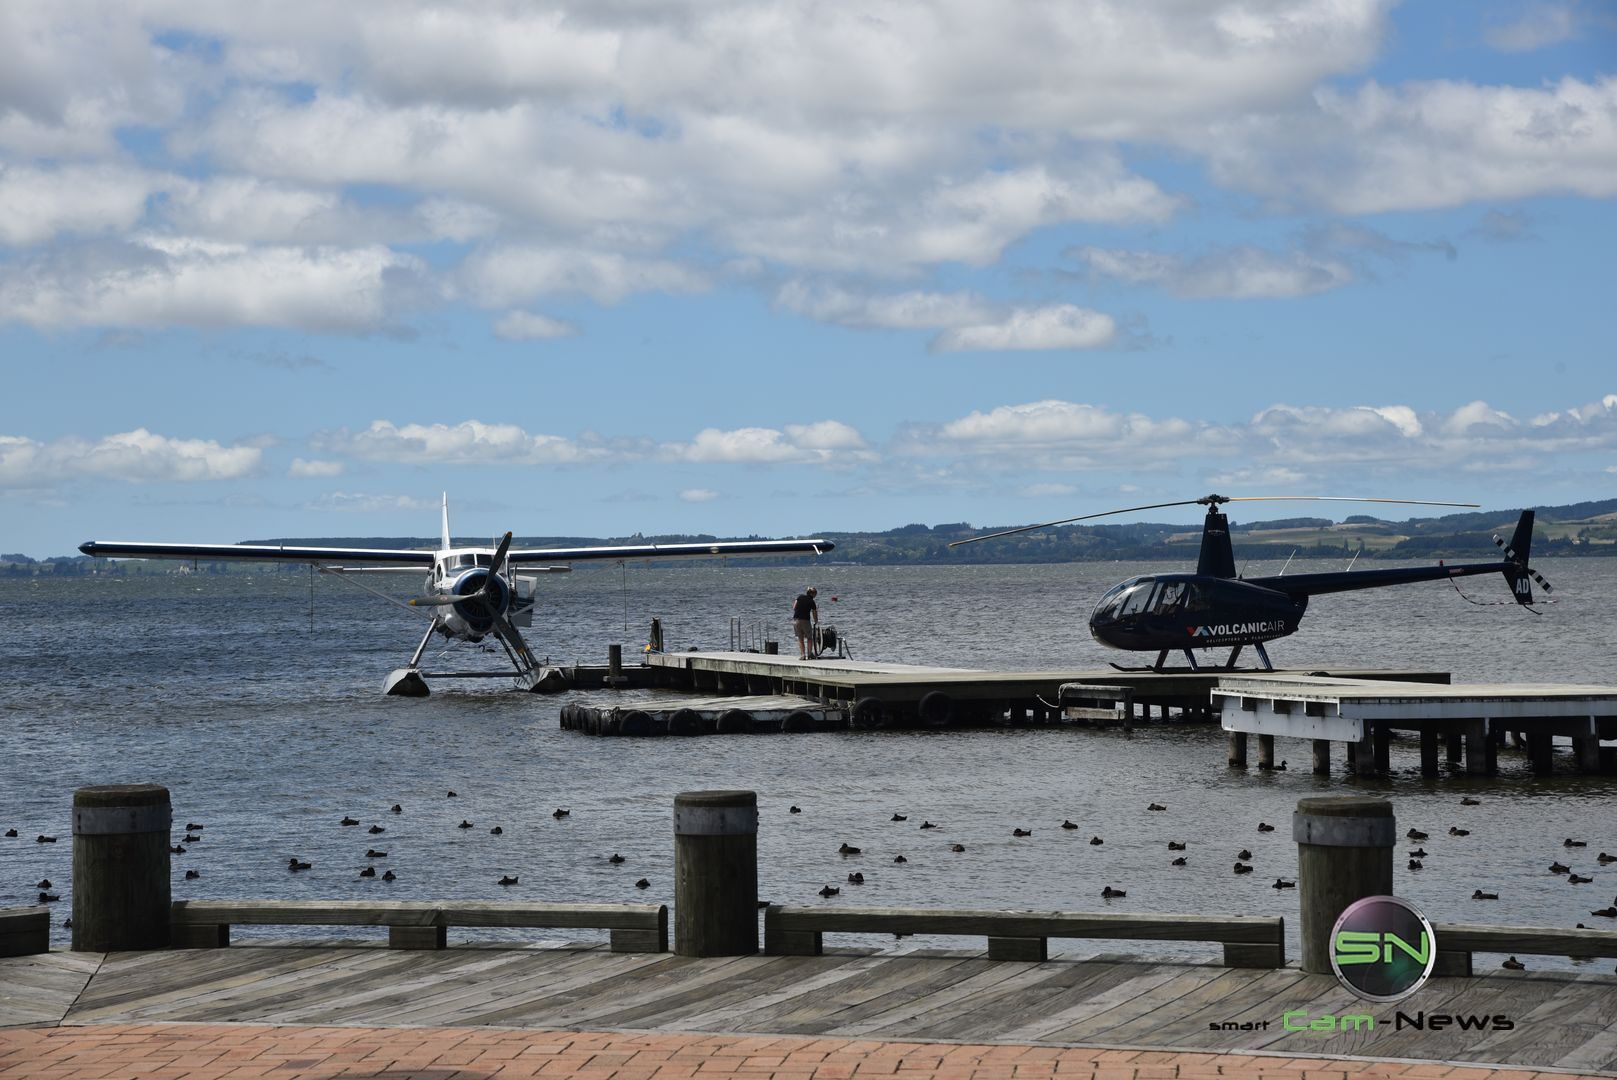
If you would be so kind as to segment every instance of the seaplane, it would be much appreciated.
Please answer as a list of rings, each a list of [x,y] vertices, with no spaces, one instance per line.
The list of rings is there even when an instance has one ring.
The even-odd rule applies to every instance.
[[[1158,652],[1151,670],[1162,672],[1170,653],[1183,652],[1191,671],[1201,670],[1195,650],[1230,648],[1224,669],[1233,669],[1244,647],[1252,646],[1266,672],[1274,669],[1263,643],[1296,633],[1313,595],[1486,574],[1501,574],[1516,603],[1530,610],[1535,603],[1534,582],[1548,595],[1554,588],[1528,564],[1535,517],[1533,510],[1523,510],[1508,543],[1495,534],[1494,543],[1503,549],[1503,561],[1356,570],[1246,578],[1237,574],[1227,517],[1220,508],[1226,503],[1264,501],[1335,501],[1475,508],[1478,504],[1398,499],[1319,496],[1211,496],[1112,510],[993,532],[950,543],[950,547],[1113,515],[1185,505],[1206,505],[1197,572],[1136,575],[1114,585],[1097,601],[1089,620],[1091,635],[1100,644],[1120,650]],[[1112,664],[1122,670],[1145,670]]]
[[[341,576],[382,599],[428,617],[429,624],[408,665],[390,672],[383,684],[385,695],[421,697],[431,692],[420,662],[434,636],[476,645],[491,637],[501,645],[514,672],[438,672],[433,678],[513,678],[519,689],[547,690],[560,674],[540,664],[517,628],[532,626],[537,574],[568,572],[573,562],[619,562],[662,559],[818,555],[836,546],[824,538],[536,548],[512,548],[513,533],[507,531],[494,546],[460,546],[451,541],[447,495],[443,496],[441,536],[437,549],[405,549],[301,546],[281,544],[211,544],[88,540],[78,548],[83,554],[96,557],[194,561],[219,560],[308,564],[315,571]],[[359,581],[360,576],[377,573],[426,574],[420,595],[405,601]]]

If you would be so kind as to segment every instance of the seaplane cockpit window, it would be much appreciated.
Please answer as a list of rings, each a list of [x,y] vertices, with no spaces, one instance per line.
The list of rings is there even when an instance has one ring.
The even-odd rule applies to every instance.
[[[474,556],[474,565],[481,567],[488,567],[492,566],[492,555],[488,554],[478,554]]]
[[[1155,599],[1152,609],[1153,614],[1171,614],[1178,609],[1184,597],[1186,586],[1185,582],[1168,582],[1163,584]]]
[[[474,565],[474,557],[470,554],[462,554],[456,557],[455,565],[458,567],[469,567]]]

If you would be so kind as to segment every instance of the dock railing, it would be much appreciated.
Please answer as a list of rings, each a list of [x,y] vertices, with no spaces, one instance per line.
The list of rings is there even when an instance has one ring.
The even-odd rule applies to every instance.
[[[333,900],[295,901],[265,900],[233,901],[174,901],[171,916],[173,945],[188,948],[229,946],[231,925],[387,926],[390,948],[445,949],[448,928],[518,928],[607,929],[612,952],[667,952],[668,943],[668,908],[660,904],[579,904],[459,901],[408,901],[383,903]]]
[[[393,948],[443,949],[449,927],[606,929],[614,952],[666,952],[669,948],[669,908],[663,904],[510,902],[500,901],[200,900],[170,902],[169,791],[157,784],[82,789],[75,795],[73,949],[91,951],[228,946],[232,925],[387,926]],[[769,905],[764,910],[764,953],[817,956],[826,932],[979,936],[985,938],[990,959],[1044,961],[1050,939],[1191,941],[1221,944],[1226,967],[1285,967],[1285,921],[1280,917]],[[676,796],[674,822],[676,899],[675,953],[692,957],[757,953],[757,794],[750,791],[685,792]],[[1301,798],[1291,824],[1298,851],[1297,896],[1303,972],[1328,973],[1338,915],[1359,900],[1392,895],[1396,823],[1389,800],[1365,796]],[[1617,930],[1439,924],[1433,927],[1437,975],[1469,975],[1476,952],[1617,958]],[[49,908],[0,909],[0,956],[22,956],[49,951]]]
[[[1284,918],[1278,917],[1170,915],[855,907],[845,909],[771,904],[765,912],[765,953],[772,955],[821,955],[825,932],[986,936],[989,959],[1046,961],[1049,938],[1221,942],[1226,967],[1284,968]]]

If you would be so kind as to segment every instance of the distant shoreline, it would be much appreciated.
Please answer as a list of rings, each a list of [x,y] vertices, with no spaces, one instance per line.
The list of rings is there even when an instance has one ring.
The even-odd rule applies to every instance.
[[[947,545],[996,529],[962,522],[929,526],[916,523],[881,532],[815,531],[836,544],[836,563],[858,565],[985,565],[1194,560],[1199,545],[1200,525],[1140,522],[1052,527],[955,549]],[[1295,517],[1248,523],[1232,521],[1232,541],[1237,559],[1393,559],[1415,561],[1452,558],[1484,559],[1498,555],[1493,535],[1508,528],[1520,510],[1508,509],[1393,522],[1365,515],[1352,515],[1340,523],[1321,518]],[[1617,499],[1538,508],[1533,557],[1617,557]],[[60,575],[174,573],[174,564],[97,560],[78,554],[40,560],[0,553],[0,577],[26,577]],[[721,539],[707,535],[635,536],[631,538],[517,537],[518,547],[571,546],[633,542],[688,542]],[[434,540],[412,537],[286,538],[247,541],[432,549]],[[209,573],[263,571],[264,564],[202,563]],[[800,560],[731,559],[736,566],[796,565]],[[281,572],[302,572],[302,567],[280,567]]]

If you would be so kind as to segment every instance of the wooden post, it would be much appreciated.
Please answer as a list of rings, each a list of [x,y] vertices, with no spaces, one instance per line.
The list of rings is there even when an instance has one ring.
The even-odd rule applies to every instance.
[[[1329,776],[1331,772],[1331,741],[1326,739],[1314,739],[1312,745],[1312,770],[1315,775]]]
[[[167,948],[170,944],[170,834],[172,814],[169,790],[158,784],[88,786],[75,791],[73,807],[73,951],[139,950]]]
[[[1446,735],[1446,745],[1445,752],[1446,764],[1452,767],[1459,767],[1462,763],[1464,758],[1463,751],[1463,735],[1458,732],[1452,732]]]
[[[609,645],[608,666],[608,675],[602,680],[606,686],[617,688],[624,686],[629,682],[628,677],[624,675],[622,661],[622,645],[615,643]]]
[[[1396,838],[1396,824],[1391,803],[1384,799],[1357,796],[1300,798],[1293,819],[1293,835],[1298,847],[1298,896],[1302,945],[1301,968],[1308,973],[1330,973],[1331,931],[1338,916],[1349,904],[1366,896],[1391,895],[1393,884],[1393,849]]]
[[[757,880],[757,799],[755,791],[718,791],[685,792],[675,795],[674,812],[675,852],[675,953],[697,957],[748,955],[758,951]]]
[[[1421,771],[1423,777],[1434,778],[1439,775],[1438,750],[1438,732],[1429,728],[1421,728],[1420,733]]]
[[[1228,764],[1232,767],[1245,767],[1247,763],[1247,733],[1238,731],[1230,731],[1228,738]]]
[[[1273,769],[1274,763],[1274,736],[1269,734],[1259,734],[1258,739],[1258,763],[1261,770],[1268,771]]]
[[[1375,770],[1378,775],[1383,775],[1390,772],[1390,729],[1384,725],[1372,726],[1371,734],[1373,749]]]

